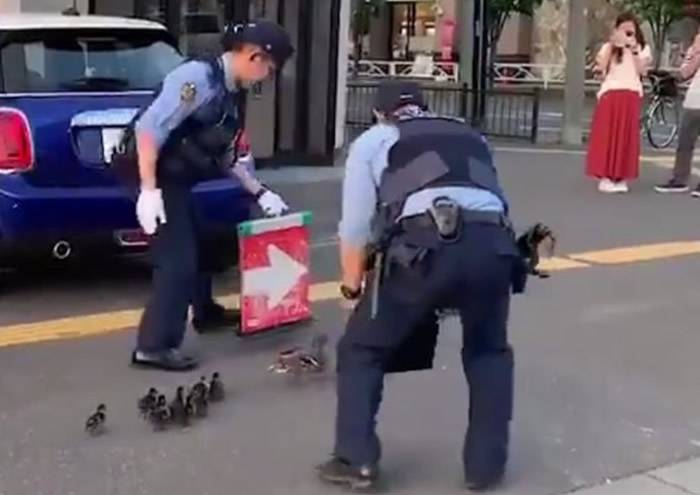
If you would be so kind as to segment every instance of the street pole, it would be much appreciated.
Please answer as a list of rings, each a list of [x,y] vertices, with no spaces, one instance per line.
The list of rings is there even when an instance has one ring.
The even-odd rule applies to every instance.
[[[583,109],[585,101],[585,60],[586,38],[586,6],[587,0],[569,0],[569,7],[566,50],[566,62],[564,100],[564,112],[561,139],[563,144],[572,145],[580,145],[582,141],[582,131]]]
[[[476,0],[474,7],[474,20],[473,24],[474,40],[473,73],[473,79],[472,86],[475,92],[475,122],[479,127],[483,124],[485,116],[486,102],[487,77],[489,69],[488,64],[488,22],[486,4],[486,0]]]
[[[473,80],[473,71],[472,62],[474,58],[474,33],[473,29],[474,15],[474,6],[475,0],[458,0],[457,6],[459,41],[459,79],[462,84],[467,84],[471,85]]]

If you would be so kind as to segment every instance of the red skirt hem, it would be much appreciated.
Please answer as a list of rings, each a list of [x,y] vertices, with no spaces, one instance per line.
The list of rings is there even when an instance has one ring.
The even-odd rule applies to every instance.
[[[603,94],[595,108],[591,128],[586,164],[586,175],[597,179],[608,178],[615,181],[636,179],[639,175],[640,149],[640,118],[642,101],[638,92],[629,90],[612,90]]]

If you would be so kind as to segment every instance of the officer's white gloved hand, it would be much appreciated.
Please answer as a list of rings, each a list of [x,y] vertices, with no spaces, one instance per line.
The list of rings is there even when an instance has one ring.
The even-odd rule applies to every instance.
[[[136,206],[136,212],[139,223],[146,234],[151,235],[155,234],[159,224],[166,224],[166,218],[165,209],[161,189],[151,189],[143,188],[139,195]]]
[[[267,216],[278,216],[288,210],[288,206],[280,196],[272,191],[266,190],[260,197],[258,200],[258,204]]]

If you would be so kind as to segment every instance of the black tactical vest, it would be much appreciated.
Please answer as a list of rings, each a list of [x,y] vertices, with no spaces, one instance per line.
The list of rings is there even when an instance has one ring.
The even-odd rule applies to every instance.
[[[382,173],[378,193],[378,202],[373,229],[375,241],[391,234],[388,232],[395,227],[408,197],[422,189],[457,186],[479,188],[490,192],[497,196],[504,204],[507,212],[507,202],[499,184],[490,149],[482,137],[463,123],[453,119],[438,117],[421,117],[398,121],[397,125],[400,133],[399,140],[393,145],[388,154],[388,166]]]
[[[241,121],[240,117],[241,101],[238,94],[227,90],[223,64],[219,58],[202,59],[210,66],[209,82],[216,94],[212,99],[197,109],[176,128],[170,134],[161,149],[157,164],[157,175],[159,182],[186,184],[195,184],[202,181],[223,178],[226,174],[226,169],[232,163],[224,163],[230,149],[236,150],[234,139],[240,135]],[[134,127],[138,119],[148,106],[139,111],[126,131],[121,144],[115,153],[113,169],[122,180],[128,183],[138,184],[138,161],[134,131]],[[156,92],[156,98],[160,93],[162,84]]]
[[[162,148],[158,161],[158,178],[163,181],[172,181],[180,183],[193,183],[225,177],[226,169],[232,164],[223,162],[241,126],[239,118],[239,99],[237,93],[227,91],[223,65],[219,59],[207,60],[211,68],[210,83],[216,93],[214,97],[196,110],[171,133]]]

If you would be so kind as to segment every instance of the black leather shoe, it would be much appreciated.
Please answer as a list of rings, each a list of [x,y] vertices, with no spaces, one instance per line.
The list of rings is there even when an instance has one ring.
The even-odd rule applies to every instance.
[[[343,485],[353,490],[369,490],[375,488],[379,476],[379,472],[377,466],[366,466],[356,467],[341,459],[334,458],[329,461],[317,467],[318,474],[321,480],[327,483],[338,485]]]
[[[240,327],[240,321],[241,315],[240,310],[228,309],[218,306],[213,306],[211,310],[207,310],[204,316],[197,318],[196,316],[192,321],[194,329],[199,333],[205,333],[211,331],[237,329]]]
[[[139,351],[133,351],[131,361],[134,366],[158,369],[166,371],[188,371],[198,367],[198,362],[193,358],[184,357],[178,350],[170,350],[157,353],[146,353]]]
[[[479,480],[467,480],[466,485],[467,489],[472,492],[482,492],[489,491],[496,488],[502,484],[504,476],[503,474],[496,475],[496,476]]]

